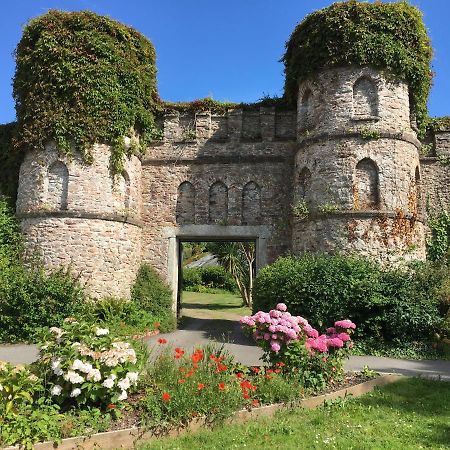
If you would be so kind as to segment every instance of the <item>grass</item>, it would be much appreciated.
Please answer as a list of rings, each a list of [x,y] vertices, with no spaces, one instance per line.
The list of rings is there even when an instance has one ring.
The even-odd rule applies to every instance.
[[[278,449],[395,449],[447,449],[450,445],[450,383],[419,379],[415,378],[402,380],[359,398],[336,401],[329,405],[315,410],[305,410],[298,408],[280,412],[275,417],[261,419],[243,424],[228,425],[212,430],[207,430],[177,438],[167,438],[149,442],[141,448],[146,450],[157,449],[230,449],[234,448],[259,449],[263,448]]]
[[[182,314],[190,317],[201,318],[216,319],[237,320],[244,315],[251,314],[251,309],[242,305],[242,300],[240,296],[226,291],[214,294],[208,293],[189,292],[183,291],[182,296]]]

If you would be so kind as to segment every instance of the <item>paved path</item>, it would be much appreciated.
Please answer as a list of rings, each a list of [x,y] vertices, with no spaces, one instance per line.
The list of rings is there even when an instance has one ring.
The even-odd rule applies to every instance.
[[[165,337],[170,345],[183,347],[188,350],[214,341],[223,346],[235,356],[236,360],[246,365],[261,365],[260,357],[262,353],[260,348],[254,346],[252,341],[241,333],[238,321],[224,319],[216,320],[197,318],[188,318],[180,329],[172,333],[158,335],[147,340],[149,347],[158,346],[157,339]],[[436,360],[404,360],[367,356],[352,356],[346,364],[346,369],[352,371],[359,371],[366,365],[374,371],[388,373],[398,373],[403,375],[432,377],[450,381],[450,361]],[[37,356],[36,346],[20,344],[18,345],[0,345],[0,360],[5,360],[15,363],[29,363],[34,361]]]

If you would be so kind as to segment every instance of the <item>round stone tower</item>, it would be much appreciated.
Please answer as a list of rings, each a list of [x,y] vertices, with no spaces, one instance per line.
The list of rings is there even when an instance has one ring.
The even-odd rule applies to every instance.
[[[304,252],[356,252],[383,261],[395,261],[399,259],[425,259],[425,242],[421,211],[419,150],[420,144],[411,125],[410,98],[407,83],[373,68],[354,65],[321,70],[298,84],[297,114],[298,148],[295,159],[293,239],[293,252],[297,254]]]
[[[130,287],[135,278],[141,258],[141,229],[140,220],[141,198],[141,161],[135,156],[126,159],[123,172],[113,177],[109,169],[110,149],[107,145],[94,145],[92,150],[93,164],[86,164],[77,153],[70,158],[62,157],[53,143],[48,143],[43,151],[34,150],[27,153],[20,170],[17,204],[17,214],[20,219],[28,250],[35,251],[42,256],[45,264],[50,267],[67,266],[85,282],[89,292],[94,297],[112,296],[126,298],[130,296]]]

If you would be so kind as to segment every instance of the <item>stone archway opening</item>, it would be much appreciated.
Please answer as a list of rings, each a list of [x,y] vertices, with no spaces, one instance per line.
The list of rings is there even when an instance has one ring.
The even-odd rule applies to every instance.
[[[194,330],[202,333],[206,337],[223,343],[241,341],[243,337],[240,331],[239,318],[251,313],[251,309],[243,300],[247,294],[256,274],[256,239],[207,239],[178,238],[178,278],[177,301],[177,315],[179,319],[179,328],[183,330]],[[248,275],[241,285],[221,263],[221,259],[226,258],[232,264],[245,254],[248,258],[242,257],[243,267],[248,270]]]

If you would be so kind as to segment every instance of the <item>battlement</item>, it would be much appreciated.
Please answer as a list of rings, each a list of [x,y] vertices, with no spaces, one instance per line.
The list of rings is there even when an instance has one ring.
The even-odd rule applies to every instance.
[[[296,110],[278,110],[274,107],[261,107],[257,110],[230,109],[224,114],[218,114],[210,111],[192,112],[182,112],[171,110],[165,112],[161,125],[163,129],[163,143],[177,143],[196,142],[200,143],[211,142],[249,142],[296,141]]]

